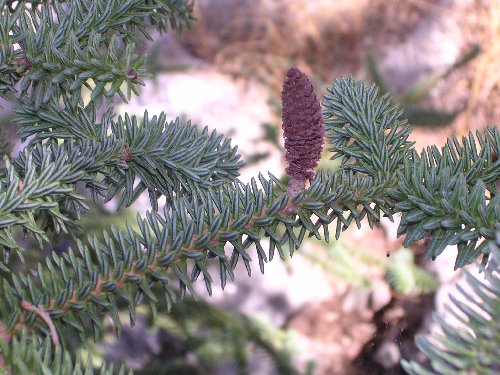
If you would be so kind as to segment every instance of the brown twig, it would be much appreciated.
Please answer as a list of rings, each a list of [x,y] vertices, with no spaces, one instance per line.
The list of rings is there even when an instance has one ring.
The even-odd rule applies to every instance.
[[[0,337],[4,338],[4,339],[7,343],[11,341],[12,337],[12,333],[8,332],[3,324],[4,323],[0,323]]]
[[[300,192],[307,190],[305,189],[306,179],[298,179],[291,177],[287,189],[289,200],[288,204],[283,210],[284,214],[288,215],[291,214],[295,214],[299,207],[292,202],[293,197]]]
[[[40,317],[41,320],[48,326],[52,342],[54,346],[59,346],[59,338],[55,327],[53,322],[49,315],[44,309],[44,307],[34,306],[24,299],[21,303],[21,307],[26,311],[33,312]]]

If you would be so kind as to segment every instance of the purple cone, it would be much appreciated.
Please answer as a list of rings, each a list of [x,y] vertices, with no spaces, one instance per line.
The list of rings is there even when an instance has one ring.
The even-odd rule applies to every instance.
[[[285,146],[286,153],[285,158],[289,165],[286,169],[287,174],[294,179],[301,180],[309,179],[314,177],[314,170],[320,158],[324,141],[324,129],[320,103],[318,101],[312,85],[307,76],[298,69],[293,67],[287,72],[283,86],[281,95],[282,101],[282,127],[284,132]]]

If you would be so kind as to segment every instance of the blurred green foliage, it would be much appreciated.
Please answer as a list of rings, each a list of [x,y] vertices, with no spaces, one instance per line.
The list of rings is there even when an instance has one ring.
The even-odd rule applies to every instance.
[[[326,257],[312,253],[304,254],[307,258],[318,265],[330,274],[343,280],[356,287],[370,289],[372,285],[373,278],[370,269],[375,269],[385,274],[385,278],[393,291],[407,295],[412,294],[424,294],[433,292],[440,285],[435,275],[416,264],[414,255],[412,250],[404,248],[399,249],[391,254],[389,258],[382,257],[375,254],[370,250],[357,246],[350,246],[341,240],[331,244],[325,244]]]
[[[421,294],[430,293],[437,289],[439,285],[439,281],[434,274],[416,265],[413,251],[406,248],[401,248],[394,252],[391,256],[386,268],[386,278],[393,290],[403,294]]]
[[[141,375],[174,375],[205,375],[219,373],[223,369],[230,369],[230,373],[241,375],[253,375],[252,368],[269,368],[279,374],[296,375],[309,373],[300,372],[292,365],[293,345],[293,332],[273,328],[268,324],[240,313],[227,312],[212,304],[199,300],[187,299],[174,305],[169,314],[160,314],[153,316],[151,310],[141,309],[140,318],[146,321],[146,327],[143,333],[139,330],[132,334],[132,339],[142,340],[141,334],[162,337],[160,345],[134,373]],[[84,355],[92,352],[93,357],[101,361],[113,350],[120,350],[124,348],[113,349],[113,343],[116,343],[115,336],[110,333],[107,337],[109,341],[104,350],[102,344],[88,343],[88,349],[84,350]],[[120,356],[133,357],[135,353],[126,353],[134,348],[127,347]],[[253,365],[256,360],[266,364],[258,366]],[[111,326],[107,329],[112,330]]]

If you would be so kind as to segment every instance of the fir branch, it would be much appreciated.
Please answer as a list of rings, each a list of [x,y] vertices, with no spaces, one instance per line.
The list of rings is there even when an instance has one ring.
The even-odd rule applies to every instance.
[[[336,80],[332,87],[328,88],[323,103],[325,120],[326,136],[331,146],[328,150],[334,152],[332,159],[341,158],[343,168],[372,176],[378,176],[384,178],[396,172],[402,165],[403,161],[407,158],[413,143],[407,140],[411,130],[405,126],[406,121],[400,119],[402,112],[397,105],[393,105],[388,94],[378,97],[378,90],[375,85],[367,86],[362,82],[349,78]]]
[[[81,101],[83,85],[92,92],[91,100],[99,104],[103,97],[110,97],[117,93],[125,102],[132,92],[137,93],[137,84],[144,84],[139,77],[146,75],[142,68],[144,56],[138,57],[133,54],[134,46],[133,42],[138,42],[137,31],[150,38],[146,21],[161,30],[165,31],[167,22],[179,30],[191,21],[192,2],[183,0],[100,0],[89,2],[82,0],[69,0],[64,8],[59,2],[41,2],[36,6],[27,7],[24,2],[20,2],[14,12],[10,10],[6,1],[2,0],[0,4],[1,19],[0,28],[0,35],[5,35],[6,52],[0,58],[0,96],[12,90],[20,77],[15,77],[18,60],[22,58],[29,62],[30,68],[25,77],[21,79],[21,93],[25,100],[36,108],[57,96],[65,94],[71,97],[71,102],[75,105]],[[127,83],[127,95],[122,94],[120,88],[123,83]],[[22,47],[14,52],[13,47],[16,42]],[[124,43],[123,49],[120,43]]]
[[[85,363],[78,355],[76,361],[73,361],[69,352],[65,351],[61,346],[52,346],[49,339],[42,340],[34,334],[27,333],[25,329],[20,335],[7,340],[4,336],[0,334],[0,375],[7,375],[16,374],[21,375],[42,374],[63,375],[94,375],[91,356]],[[101,368],[98,373],[102,375],[112,375],[116,373],[111,365],[104,364]],[[120,375],[125,375],[125,370],[122,365],[118,373]]]
[[[83,198],[77,195],[69,184],[74,184],[81,176],[80,172],[71,171],[62,158],[53,158],[46,152],[40,163],[40,172],[36,171],[36,165],[32,161],[32,157],[28,154],[21,178],[9,160],[5,157],[5,177],[0,180],[0,246],[2,258],[0,262],[0,268],[7,269],[5,265],[9,260],[12,251],[22,257],[23,250],[14,239],[13,230],[18,226],[25,231],[33,234],[40,245],[44,241],[48,241],[43,224],[37,224],[37,219],[44,215],[51,220],[56,227],[64,232],[71,219],[60,211],[57,197],[64,196],[70,196],[76,204],[85,206]]]
[[[484,182],[486,188],[490,193],[494,193],[497,188],[496,183],[500,178],[500,161],[497,156],[500,155],[500,133],[497,127],[489,127],[481,131],[476,131],[476,137],[470,131],[467,137],[463,136],[461,144],[456,137],[448,139],[446,145],[442,148],[440,153],[436,146],[429,147],[419,156],[414,154],[411,159],[418,163],[426,163],[426,169],[435,169],[437,174],[443,173],[443,170],[448,168],[451,174],[455,176],[463,174],[466,180],[466,184],[470,188],[480,180]]]
[[[458,253],[455,268],[460,268],[475,261],[482,254],[488,255],[490,243],[495,240],[494,224],[500,222],[500,195],[496,193],[496,182],[500,177],[500,162],[493,157],[500,151],[500,139],[498,129],[487,128],[482,135],[477,132],[477,138],[481,147],[478,152],[473,134],[463,140],[465,144],[461,147],[456,139],[449,140],[441,153],[434,146],[420,156],[415,153],[405,164],[405,169],[400,172],[398,189],[388,191],[393,198],[400,201],[396,206],[396,210],[403,213],[398,235],[407,234],[403,245],[408,246],[414,242],[427,236],[432,240],[426,254],[434,259],[449,245],[458,244]]]
[[[32,233],[40,244],[49,240],[44,233],[49,229],[59,232],[66,232],[75,230],[74,221],[86,207],[83,199],[74,193],[75,183],[84,182],[96,200],[100,195],[108,201],[119,194],[119,206],[132,204],[143,191],[148,190],[153,209],[157,209],[158,199],[163,194],[167,199],[167,206],[178,196],[196,198],[205,191],[234,180],[242,163],[229,141],[215,132],[209,133],[206,128],[201,132],[191,123],[183,124],[178,121],[167,123],[164,114],[150,119],[146,111],[143,121],[139,123],[135,116],[120,118],[115,123],[108,115],[100,124],[94,124],[95,112],[80,112],[71,119],[56,110],[58,117],[35,113],[44,117],[51,117],[51,125],[42,122],[23,124],[24,128],[40,129],[44,126],[52,126],[54,131],[48,135],[64,139],[74,137],[80,141],[68,140],[60,145],[50,142],[45,145],[36,142],[22,153],[16,162],[16,170],[8,163],[4,179],[0,180],[0,222],[0,243],[3,247],[1,267],[8,262],[11,250],[21,256],[23,250],[14,239],[12,232],[16,225]],[[15,191],[22,180],[23,192]],[[45,133],[38,133],[40,139]]]
[[[500,260],[500,225],[497,225],[497,239],[492,252],[493,258],[491,263],[496,268],[478,268],[484,270],[484,275],[473,275],[470,271],[465,271],[467,288],[457,286],[462,299],[451,296],[452,305],[445,306],[446,310],[459,321],[458,325],[452,325],[439,316],[435,314],[434,317],[444,333],[433,334],[429,337],[421,335],[416,338],[417,345],[429,359],[432,369],[427,369],[414,362],[402,361],[402,366],[410,375],[433,374],[464,374],[468,373],[483,374],[494,374],[500,369],[500,327],[498,323],[500,316],[500,304],[499,300],[500,290],[499,268]]]
[[[83,101],[82,97],[84,88],[88,89],[91,93],[89,100],[99,107],[104,98],[111,99],[116,93],[125,103],[129,100],[132,92],[137,95],[139,85],[145,85],[140,77],[148,77],[147,73],[142,68],[146,56],[138,56],[133,53],[135,48],[134,44],[125,44],[113,35],[107,44],[106,51],[102,53],[103,35],[94,32],[90,34],[87,46],[83,49],[73,33],[65,39],[67,46],[63,51],[52,44],[46,47],[40,46],[37,52],[31,51],[28,55],[30,59],[30,68],[20,83],[21,98],[34,108],[38,108],[43,104],[62,96],[69,97],[73,107]],[[34,60],[31,56],[43,53],[46,60]],[[121,89],[126,85],[125,94]],[[33,44],[32,49],[37,48]]]
[[[404,213],[397,235],[407,234],[403,245],[408,246],[414,242],[427,236],[432,239],[427,254],[434,259],[449,245],[458,244],[459,251],[455,267],[462,267],[474,261],[482,254],[487,256],[489,243],[494,240],[494,224],[500,220],[499,199],[496,189],[496,182],[500,177],[500,161],[494,156],[500,154],[500,136],[497,128],[487,128],[483,134],[476,132],[477,138],[471,132],[468,138],[464,138],[461,146],[456,138],[450,139],[440,153],[436,147],[430,148],[420,156],[411,148],[412,143],[407,141],[410,130],[405,126],[405,121],[398,121],[401,111],[392,105],[388,94],[378,98],[378,91],[374,85],[366,87],[364,83],[349,79],[339,80],[329,89],[324,101],[327,135],[333,145],[330,150],[335,152],[333,158],[342,157],[342,168],[375,177],[382,180],[396,176],[400,183],[396,189],[386,185],[388,193],[398,202],[394,210]],[[476,147],[476,138],[480,148]]]
[[[201,131],[190,122],[181,123],[178,119],[167,123],[165,113],[150,118],[146,111],[141,122],[134,116],[118,117],[117,121],[113,120],[110,111],[97,123],[95,108],[91,106],[84,109],[79,107],[72,111],[67,106],[63,109],[52,103],[48,108],[41,111],[35,111],[26,106],[17,110],[20,138],[35,135],[33,142],[51,138],[65,139],[68,156],[77,169],[91,168],[84,172],[99,173],[105,176],[103,180],[91,184],[94,196],[101,195],[105,196],[107,201],[123,191],[120,204],[130,205],[143,191],[148,190],[153,209],[157,209],[157,200],[162,195],[166,197],[168,205],[176,196],[198,196],[202,191],[236,180],[243,163],[239,158],[236,147],[231,147],[230,140],[214,131],[210,133],[206,127]],[[79,159],[89,157],[84,167]],[[76,151],[79,158],[73,156]]]
[[[50,334],[51,342],[53,346],[59,346],[59,338],[55,327],[50,317],[44,309],[38,306],[34,306],[26,301],[21,301],[20,305],[22,309],[28,312],[31,312],[35,314],[46,324]]]
[[[19,54],[15,52],[14,45],[20,41],[21,35],[12,33],[11,31],[21,15],[22,10],[20,8],[14,12],[4,9],[3,1],[0,0],[0,39],[1,43],[0,54],[0,97],[7,98],[7,93],[16,93],[15,86],[24,70],[24,68],[18,66],[17,61]]]
[[[220,283],[224,287],[241,259],[250,277],[250,247],[255,246],[260,269],[278,252],[283,259],[286,246],[292,256],[307,235],[329,240],[330,225],[336,221],[336,238],[354,221],[359,227],[366,216],[370,227],[378,223],[381,214],[391,218],[396,213],[403,213],[398,235],[406,234],[404,246],[426,236],[430,238],[429,257],[437,257],[447,245],[458,244],[456,267],[462,267],[483,255],[486,270],[489,285],[467,277],[479,299],[461,291],[484,315],[455,300],[455,304],[466,316],[474,334],[457,332],[441,320],[446,337],[437,339],[452,348],[446,352],[422,338],[419,343],[438,369],[497,368],[497,355],[488,339],[498,334],[483,315],[493,316],[497,304],[500,197],[497,187],[500,176],[500,136],[497,128],[464,138],[461,144],[453,137],[441,151],[434,147],[418,155],[408,140],[410,130],[387,95],[379,97],[377,89],[352,79],[337,80],[323,99],[325,124],[333,158],[342,157],[342,168],[338,173],[320,172],[311,180],[321,149],[323,131],[317,100],[311,96],[312,85],[292,68],[283,91],[285,137],[292,181],[287,189],[271,174],[269,181],[261,175],[246,185],[236,180],[241,163],[229,139],[178,121],[167,123],[164,114],[150,119],[146,111],[143,121],[127,115],[114,121],[110,109],[99,122],[95,110],[117,93],[125,102],[142,82],[144,57],[133,54],[140,35],[150,39],[149,27],[165,31],[168,23],[177,31],[191,22],[193,2],[185,0],[104,0],[22,1],[0,0],[0,96],[10,97],[19,83],[19,106],[16,111],[22,139],[33,137],[24,153],[12,164],[5,158],[6,168],[0,171],[0,267],[6,270],[11,253],[24,254],[15,239],[19,229],[32,234],[41,243],[48,240],[47,231],[71,231],[86,207],[83,198],[75,193],[76,183],[85,183],[95,199],[120,197],[119,205],[130,205],[143,191],[148,190],[153,211],[137,219],[138,231],[128,228],[104,233],[102,241],[93,238],[62,255],[54,254],[28,275],[11,273],[0,281],[0,362],[9,372],[22,373],[43,372],[80,374],[83,366],[78,359],[75,365],[59,343],[59,331],[71,326],[84,338],[88,321],[98,337],[103,315],[109,314],[119,334],[121,326],[117,303],[124,302],[134,323],[138,304],[148,302],[155,315],[160,291],[164,292],[168,306],[188,291],[194,295],[192,285],[202,274],[209,294],[213,283],[211,264],[218,262]],[[157,200],[162,195],[168,199],[162,216],[157,213]],[[460,358],[478,340],[482,352]],[[88,105],[82,98],[85,89],[91,92]],[[310,188],[305,189],[305,178],[310,178]],[[85,368],[89,374],[92,370],[90,361]],[[264,240],[269,246],[267,254],[263,247]],[[101,373],[113,372],[107,366]]]
[[[84,108],[66,100],[62,108],[53,102],[31,109],[29,100],[24,102],[18,111],[22,139],[35,134],[31,146],[17,162],[18,175],[10,165],[0,187],[7,203],[3,225],[8,229],[17,224],[37,233],[35,220],[23,222],[22,212],[51,212],[44,199],[31,207],[22,206],[29,194],[38,194],[60,206],[77,200],[70,189],[76,181],[85,181],[95,194],[110,198],[123,192],[121,202],[129,204],[147,187],[154,208],[159,193],[169,199],[162,216],[155,212],[147,214],[146,219],[138,218],[139,231],[114,229],[100,241],[93,239],[60,256],[55,254],[30,275],[11,275],[11,280],[1,280],[0,320],[7,323],[2,331],[17,337],[24,327],[47,335],[47,315],[57,330],[70,325],[83,336],[85,332],[84,316],[98,335],[103,314],[109,314],[119,333],[121,325],[117,305],[120,300],[126,303],[133,323],[137,305],[146,300],[155,313],[159,289],[163,288],[168,306],[175,301],[178,289],[182,298],[188,289],[193,294],[192,283],[202,274],[209,294],[212,282],[209,265],[218,261],[220,282],[223,288],[241,258],[250,274],[248,249],[255,244],[260,268],[277,253],[284,259],[283,247],[286,243],[292,255],[307,235],[321,238],[320,228],[329,240],[329,225],[336,220],[336,237],[354,221],[359,226],[366,215],[370,227],[378,223],[381,214],[391,217],[396,212],[403,212],[400,234],[407,232],[406,245],[426,234],[431,237],[431,255],[438,255],[447,244],[459,243],[458,267],[491,252],[495,224],[499,221],[498,195],[494,187],[499,174],[498,153],[498,131],[488,129],[483,136],[477,135],[482,150],[476,152],[474,136],[466,145],[445,148],[441,153],[431,150],[432,158],[414,153],[408,140],[409,130],[399,118],[401,112],[384,97],[378,98],[376,89],[350,79],[337,81],[325,98],[328,136],[335,144],[331,150],[343,159],[343,168],[337,173],[319,172],[308,189],[287,189],[272,174],[269,181],[259,174],[260,188],[255,179],[245,186],[236,180],[239,164],[236,149],[220,136],[197,131],[194,126],[177,123],[167,124],[163,115],[149,119],[146,113],[142,124],[129,115],[112,122],[110,111],[97,123],[94,104]],[[21,186],[19,176],[34,176],[38,173],[53,182],[47,191],[38,189],[36,183],[26,177]],[[34,306],[45,314],[36,314],[25,306]],[[262,245],[264,238],[270,243],[267,255]],[[70,184],[67,191],[56,189],[63,183]],[[171,280],[179,281],[179,289],[172,287]],[[55,139],[65,140],[59,146]]]
[[[286,188],[273,179],[269,181],[260,176],[263,191],[258,189],[255,181],[245,186],[236,183],[232,188],[226,186],[206,196],[203,202],[177,201],[162,217],[155,213],[147,214],[147,220],[138,219],[139,233],[133,232],[130,227],[124,231],[115,230],[104,234],[104,243],[91,238],[87,247],[79,242],[77,252],[71,250],[61,258],[54,253],[44,268],[40,266],[33,276],[12,275],[12,284],[4,280],[2,297],[6,303],[1,312],[2,321],[10,321],[8,330],[16,329],[19,324],[43,329],[46,325],[33,315],[27,316],[21,307],[22,300],[38,305],[48,313],[57,328],[61,330],[61,324],[75,327],[80,334],[84,334],[83,317],[90,317],[95,333],[99,331],[102,313],[109,313],[119,332],[121,326],[116,307],[118,300],[124,300],[128,305],[132,323],[135,319],[135,306],[145,298],[154,310],[157,299],[153,286],[163,286],[168,306],[175,301],[175,291],[170,284],[172,276],[180,282],[181,297],[188,290],[193,293],[191,283],[203,274],[207,290],[211,292],[212,277],[208,269],[211,258],[219,261],[220,281],[223,288],[241,257],[250,274],[248,247],[255,243],[257,254],[262,272],[266,261],[274,257],[275,249],[284,259],[283,246],[287,241],[291,254],[297,249],[307,233],[320,237],[318,229],[322,226],[328,238],[328,224],[337,219],[338,235],[353,219],[358,223],[364,214],[374,215],[376,211],[360,212],[355,207],[362,202],[382,200],[384,193],[366,181],[344,173],[333,175],[328,173],[317,176],[307,193],[301,193],[289,201]],[[283,215],[291,201],[299,208],[295,215]],[[260,242],[265,237],[269,237],[269,251],[267,256]],[[232,254],[226,254],[225,244],[233,246]],[[284,229],[284,234],[279,234],[278,224]],[[311,219],[312,214],[318,217],[315,224]]]
[[[329,224],[336,220],[336,237],[354,221],[359,226],[366,215],[370,226],[377,223],[381,213],[390,217],[396,212],[403,211],[402,232],[418,221],[405,213],[412,204],[419,204],[424,213],[440,211],[440,202],[427,202],[424,207],[418,199],[429,199],[423,188],[442,189],[444,182],[452,188],[461,187],[455,195],[463,197],[466,178],[452,180],[445,173],[438,176],[424,174],[426,166],[407,149],[407,143],[386,141],[394,134],[407,134],[396,125],[390,127],[390,132],[381,134],[380,144],[403,144],[396,159],[385,159],[389,169],[384,177],[368,168],[364,174],[359,169],[346,167],[336,174],[321,172],[312,180],[310,188],[290,197],[286,188],[273,175],[269,181],[259,175],[261,189],[255,180],[246,185],[237,182],[202,192],[195,196],[175,195],[166,207],[163,217],[155,213],[147,214],[147,220],[138,219],[140,234],[130,229],[106,234],[104,243],[91,239],[88,245],[79,244],[77,253],[72,251],[61,258],[55,255],[47,264],[47,272],[41,268],[35,274],[35,278],[13,275],[13,284],[4,282],[4,298],[9,307],[2,315],[3,320],[12,321],[11,330],[20,319],[30,324],[38,324],[35,319],[24,319],[19,304],[23,301],[42,306],[50,315],[55,325],[68,324],[83,332],[81,316],[90,316],[94,329],[98,331],[101,313],[110,313],[119,331],[120,325],[116,309],[116,298],[127,301],[133,322],[137,304],[145,297],[154,309],[157,296],[151,288],[158,283],[164,287],[169,305],[174,301],[175,290],[169,285],[172,276],[180,282],[181,297],[188,290],[192,291],[191,283],[203,274],[207,290],[211,291],[212,277],[207,269],[212,259],[218,260],[220,281],[223,287],[241,258],[249,272],[250,255],[246,252],[253,243],[256,247],[259,263],[262,271],[266,262],[274,256],[276,250],[284,258],[283,245],[287,244],[292,255],[307,234],[320,238],[320,230],[322,226],[325,239],[329,240]],[[467,208],[481,224],[473,240],[456,227],[449,225],[448,213],[439,222],[442,228],[438,231],[430,232],[431,240],[444,244],[453,243],[453,236],[458,234],[461,241],[470,241],[474,247],[483,236],[488,242],[498,208],[495,198],[491,199],[485,221],[483,213],[469,209],[471,202],[481,198],[484,206],[487,198],[479,179],[470,197],[454,202]],[[105,127],[92,127],[93,122],[87,117],[85,121],[70,120],[71,127],[64,121],[51,118],[55,133],[61,137],[76,131],[79,135],[106,134]],[[158,135],[163,131],[163,121],[156,120],[149,122],[146,118],[142,127],[132,126],[133,121],[123,121],[112,127],[114,134],[121,140],[125,134],[130,134],[128,141],[141,143],[141,129],[148,128],[148,124],[161,124]],[[116,149],[118,157],[134,160],[134,145],[130,144],[126,150]],[[459,253],[459,264],[478,256],[480,252],[488,253],[488,247],[481,245],[480,249],[465,257]],[[260,242],[266,236],[269,240],[269,251],[267,256]],[[409,233],[407,244],[414,240],[415,234]],[[234,248],[230,254],[226,254],[226,244]],[[177,137],[170,134],[167,138],[171,144]],[[383,119],[389,117],[382,111],[379,115]],[[145,134],[158,134],[149,130]],[[362,108],[372,108],[367,103]],[[391,115],[394,109],[386,109]],[[41,284],[37,288],[36,277]],[[415,162],[410,169],[410,160]],[[458,157],[454,162],[461,163]]]
[[[177,31],[181,31],[183,27],[189,27],[193,19],[192,13],[194,4],[194,0],[141,0],[144,4],[149,6],[156,10],[160,15],[150,15],[150,21],[152,26],[158,28],[162,31],[166,31],[166,23],[169,22],[172,28]],[[43,4],[49,5],[52,3],[69,3],[71,7],[79,3],[73,0],[4,0],[4,2],[12,11],[26,4],[30,4],[33,6],[37,6]],[[17,8],[12,9],[12,6],[17,2]],[[164,23],[157,24],[162,21]]]

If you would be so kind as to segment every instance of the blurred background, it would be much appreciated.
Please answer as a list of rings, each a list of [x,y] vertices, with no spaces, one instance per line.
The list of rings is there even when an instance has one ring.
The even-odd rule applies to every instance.
[[[117,102],[116,113],[159,114],[162,110],[172,119],[178,116],[219,131],[230,137],[247,163],[240,178],[245,182],[260,172],[282,177],[284,173],[280,112],[280,92],[285,73],[292,66],[298,67],[311,78],[319,98],[336,78],[349,75],[377,84],[381,91],[390,93],[395,103],[401,103],[414,130],[410,137],[419,150],[431,144],[442,146],[450,135],[460,136],[500,122],[500,0],[196,0],[193,27],[180,34],[157,35],[145,48],[148,57],[147,68],[153,75],[139,95],[126,104]],[[453,271],[456,250],[450,247],[434,263],[423,258],[426,243],[422,240],[410,249],[403,249],[396,235],[397,224],[386,220],[377,230],[351,228],[331,244],[309,239],[292,259],[268,263],[262,276],[256,263],[249,279],[244,268],[235,270],[236,280],[223,290],[215,286],[212,297],[208,297],[203,285],[198,283],[199,299],[177,304],[169,315],[162,306],[155,321],[146,307],[138,311],[140,317],[135,328],[124,327],[122,338],[116,339],[110,327],[102,343],[90,343],[84,350],[74,341],[74,350],[93,354],[96,365],[102,360],[124,362],[139,374],[347,374],[405,374],[399,364],[402,357],[425,363],[425,358],[414,345],[414,335],[435,330],[430,315],[435,310],[444,317],[443,306],[461,278],[460,272]],[[150,208],[145,197],[117,218],[111,205],[94,208],[82,223],[86,233],[94,233],[111,224],[119,225]],[[0,140],[13,139],[15,133],[8,111],[4,109]],[[333,169],[339,167],[326,152],[319,167]],[[13,141],[8,151],[14,156],[21,146]]]

